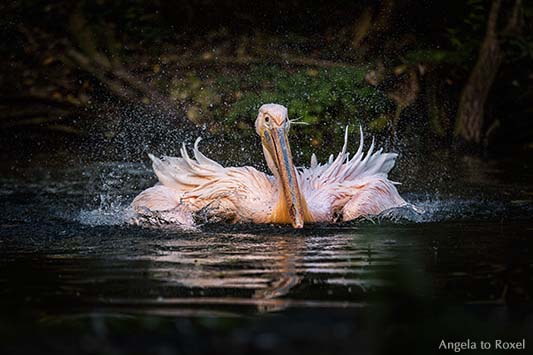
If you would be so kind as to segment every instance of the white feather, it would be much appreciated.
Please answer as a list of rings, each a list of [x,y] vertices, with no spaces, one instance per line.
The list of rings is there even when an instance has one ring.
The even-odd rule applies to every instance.
[[[299,169],[301,189],[313,213],[319,216],[318,219],[329,219],[334,212],[336,208],[342,208],[357,191],[357,186],[362,186],[370,181],[382,181],[386,184],[394,184],[387,179],[389,171],[394,167],[397,154],[391,153],[383,153],[382,149],[375,151],[375,142],[374,138],[366,154],[363,149],[364,137],[362,128],[360,126],[360,144],[355,154],[350,160],[348,151],[348,126],[345,131],[344,143],[341,151],[334,160],[332,154],[327,163],[321,165],[313,154],[311,161],[311,167]]]
[[[358,149],[355,155],[350,160],[347,152],[348,140],[348,126],[345,132],[344,143],[341,151],[334,160],[332,154],[327,163],[323,165],[318,162],[314,153],[311,160],[311,167],[301,169],[300,173],[303,178],[313,181],[319,185],[335,182],[339,183],[349,180],[354,180],[370,176],[379,175],[385,178],[394,166],[397,154],[393,153],[383,153],[382,148],[374,153],[375,143],[374,137],[368,151],[364,155],[363,150],[364,138],[362,128],[360,128],[360,141]]]
[[[245,220],[250,219],[259,220],[268,218],[268,208],[272,207],[272,201],[277,195],[277,189],[274,185],[271,177],[250,167],[224,167],[215,161],[208,158],[199,150],[198,145],[201,140],[199,137],[195,142],[193,150],[194,160],[189,155],[184,143],[180,150],[181,157],[171,157],[165,156],[158,158],[149,153],[154,171],[161,185],[174,191],[177,199],[190,205],[191,210],[197,211],[208,207],[217,210],[218,217]]]

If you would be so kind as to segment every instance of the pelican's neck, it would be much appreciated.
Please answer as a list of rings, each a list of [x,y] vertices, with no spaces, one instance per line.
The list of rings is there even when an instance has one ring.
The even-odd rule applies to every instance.
[[[291,214],[291,209],[298,208],[300,209],[303,216],[304,222],[308,223],[315,222],[310,212],[305,198],[301,193],[300,182],[289,151],[289,155],[287,161],[288,165],[287,167],[290,178],[293,179],[292,183],[296,191],[294,191],[298,197],[299,201],[296,201],[296,204],[291,203],[290,192],[285,189],[288,185],[280,173],[278,168],[268,150],[263,146],[264,155],[268,166],[274,176],[278,193],[277,199],[274,204],[271,217],[271,223],[277,223],[288,224],[292,223],[291,215],[295,215],[293,210]]]
[[[280,192],[277,201],[274,206],[271,217],[271,223],[288,224],[292,223],[291,215],[289,208],[290,208],[286,201],[286,198],[281,187]],[[310,223],[315,222],[308,208],[305,198],[302,197],[300,202],[303,211],[304,223]]]

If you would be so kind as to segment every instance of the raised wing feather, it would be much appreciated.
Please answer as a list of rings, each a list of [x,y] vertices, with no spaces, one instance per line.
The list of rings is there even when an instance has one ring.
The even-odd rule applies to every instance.
[[[211,212],[216,211],[217,217],[245,220],[249,219],[256,221],[267,217],[277,190],[273,183],[273,178],[251,167],[225,167],[207,157],[199,151],[198,146],[200,138],[195,141],[193,152],[194,158],[190,157],[185,146],[180,149],[181,157],[172,157],[164,156],[160,158],[149,155],[153,163],[153,169],[159,180],[159,183],[173,190],[178,195],[181,202],[187,204],[193,213],[208,208]]]
[[[370,182],[380,180],[392,185],[396,183],[388,181],[388,174],[394,166],[397,153],[383,153],[382,149],[375,151],[375,143],[373,139],[369,149],[365,154],[363,150],[364,138],[362,128],[360,128],[360,141],[358,149],[354,156],[350,159],[350,155],[347,151],[348,141],[348,127],[346,127],[343,148],[335,159],[332,154],[326,164],[320,164],[313,153],[311,160],[311,166],[307,168],[300,168],[301,189],[317,220],[330,221],[335,213],[339,212],[350,199]]]
[[[374,152],[375,145],[374,138],[366,155],[363,151],[363,146],[364,138],[362,128],[360,128],[360,142],[359,147],[355,155],[350,159],[347,151],[348,139],[348,127],[346,127],[345,133],[344,144],[340,153],[335,158],[331,155],[328,162],[324,164],[319,164],[314,153],[311,158],[311,166],[308,168],[301,168],[300,173],[302,180],[316,188],[320,188],[321,186],[336,183],[342,183],[348,181],[356,181],[371,176],[378,176],[383,178],[387,178],[389,172],[394,166],[397,153],[383,153],[382,148]]]

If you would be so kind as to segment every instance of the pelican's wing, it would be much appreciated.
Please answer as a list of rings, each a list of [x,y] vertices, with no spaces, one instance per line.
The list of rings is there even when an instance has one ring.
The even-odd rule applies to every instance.
[[[312,156],[310,168],[301,168],[301,177],[318,188],[321,186],[349,181],[359,180],[369,176],[387,178],[389,172],[394,166],[397,153],[383,153],[382,149],[374,151],[375,145],[374,138],[369,149],[365,154],[363,151],[363,144],[364,140],[362,128],[360,128],[360,142],[359,147],[355,155],[350,159],[347,151],[348,139],[348,127],[346,127],[343,149],[334,160],[333,153],[326,164],[319,164],[314,153]]]
[[[152,161],[152,167],[160,183],[165,186],[182,192],[186,192],[194,189],[218,178],[225,176],[227,172],[223,166],[212,160],[206,157],[199,151],[198,146],[201,139],[199,137],[195,142],[193,151],[195,159],[191,159],[184,144],[180,150],[181,157],[174,157],[164,156],[158,158],[151,154],[148,155]]]
[[[313,213],[320,216],[318,220],[330,220],[333,213],[339,212],[352,197],[366,187],[369,188],[371,182],[382,181],[391,186],[395,192],[394,183],[388,180],[388,174],[394,166],[397,153],[383,153],[382,149],[375,151],[374,138],[366,154],[363,150],[363,144],[364,140],[362,128],[360,128],[360,142],[358,150],[351,159],[347,151],[348,139],[348,127],[346,127],[343,149],[335,159],[332,154],[327,163],[320,164],[313,153],[310,168],[300,168],[300,176],[303,193]]]
[[[164,156],[160,158],[149,155],[153,163],[153,169],[159,180],[160,184],[175,191],[179,196],[180,201],[189,205],[193,212],[198,212],[202,210],[217,211],[218,217],[242,220],[257,220],[262,218],[262,214],[268,214],[267,207],[271,207],[273,198],[276,190],[271,177],[251,167],[225,167],[207,157],[199,151],[198,146],[200,138],[195,141],[193,152],[194,158],[190,157],[184,145],[181,149],[181,157],[172,157]]]

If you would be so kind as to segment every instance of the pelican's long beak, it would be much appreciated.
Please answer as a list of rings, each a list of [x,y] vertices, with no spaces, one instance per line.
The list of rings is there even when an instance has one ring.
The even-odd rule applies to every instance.
[[[277,174],[280,179],[290,220],[294,228],[302,228],[304,223],[304,202],[301,195],[298,183],[296,172],[293,163],[292,156],[288,139],[288,127],[264,129],[261,135],[263,145],[272,158]]]

